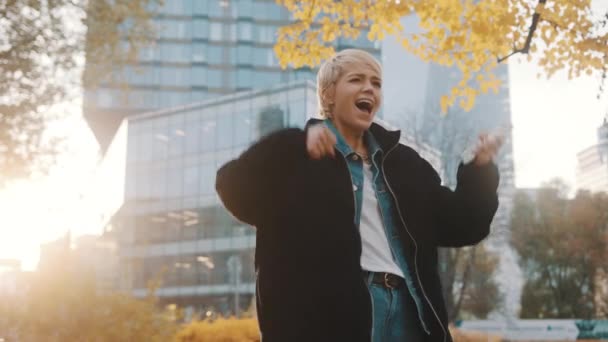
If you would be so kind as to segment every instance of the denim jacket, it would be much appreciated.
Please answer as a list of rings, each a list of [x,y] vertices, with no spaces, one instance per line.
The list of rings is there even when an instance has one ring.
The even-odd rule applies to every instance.
[[[372,162],[371,168],[373,179],[373,185],[380,210],[382,220],[393,258],[405,275],[405,279],[408,289],[416,304],[419,318],[425,331],[429,331],[422,317],[422,311],[421,298],[416,292],[411,273],[407,265],[405,254],[397,233],[397,229],[400,223],[398,218],[394,201],[385,181],[382,168],[382,162],[384,153],[369,130],[364,133],[364,141],[368,149],[369,156]],[[357,227],[359,227],[362,207],[363,187],[364,178],[363,173],[363,161],[352,149],[341,135],[333,123],[329,120],[325,120],[325,125],[335,134],[337,142],[335,146],[345,159],[350,173],[355,200],[355,215],[354,220]]]

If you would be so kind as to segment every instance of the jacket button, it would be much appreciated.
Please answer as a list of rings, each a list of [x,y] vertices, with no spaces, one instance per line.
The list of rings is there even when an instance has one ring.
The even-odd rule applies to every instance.
[[[353,191],[357,191],[358,189],[357,185],[353,184]]]
[[[359,159],[358,155],[354,154],[352,157],[352,159],[356,161],[357,160]]]

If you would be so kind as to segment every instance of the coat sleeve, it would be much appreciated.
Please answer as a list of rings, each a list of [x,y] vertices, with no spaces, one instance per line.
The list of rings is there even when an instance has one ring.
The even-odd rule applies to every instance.
[[[272,133],[251,146],[239,157],[226,163],[217,171],[215,187],[220,199],[231,214],[241,221],[254,226],[258,226],[272,210],[280,210],[282,187],[300,160],[306,157],[305,132],[300,129],[290,128]]]
[[[457,176],[457,185],[454,191],[441,185],[440,177],[425,160],[426,165],[430,168],[434,176],[432,194],[434,206],[434,215],[436,219],[435,233],[438,245],[444,247],[459,247],[476,244],[489,235],[491,223],[498,207],[497,189],[499,181],[499,173],[496,165],[492,162],[482,166],[477,166],[472,163],[459,165]]]

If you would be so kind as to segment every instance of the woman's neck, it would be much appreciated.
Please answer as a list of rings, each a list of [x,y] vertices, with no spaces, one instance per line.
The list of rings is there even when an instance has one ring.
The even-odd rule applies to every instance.
[[[332,121],[344,139],[346,143],[350,146],[352,150],[359,153],[364,152],[362,153],[367,153],[367,151],[364,140],[364,131],[360,131],[351,129],[351,128],[336,121]]]

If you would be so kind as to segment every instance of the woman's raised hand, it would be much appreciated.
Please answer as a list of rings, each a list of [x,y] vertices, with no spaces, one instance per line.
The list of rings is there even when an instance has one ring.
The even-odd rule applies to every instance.
[[[337,141],[336,137],[329,128],[322,124],[316,124],[316,125],[309,127],[307,131],[306,144],[308,155],[313,159],[320,159],[327,156],[335,157],[335,152],[334,147]]]

